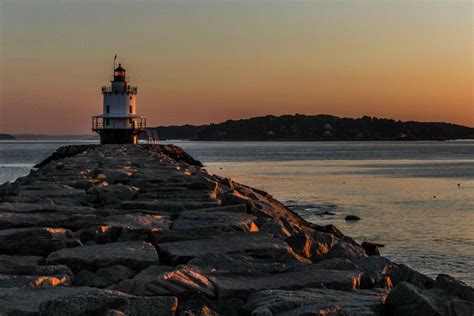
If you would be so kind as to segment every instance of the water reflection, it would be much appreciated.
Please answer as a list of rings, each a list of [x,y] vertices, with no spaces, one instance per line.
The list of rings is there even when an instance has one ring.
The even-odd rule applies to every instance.
[[[457,276],[474,285],[474,277],[471,272],[474,268],[474,187],[473,177],[458,178],[453,175],[463,172],[464,166],[473,169],[474,161],[467,161],[447,167],[436,178],[432,166],[443,166],[451,164],[445,161],[394,161],[311,161],[208,163],[207,167],[209,171],[223,174],[250,185],[270,192],[309,221],[324,224],[334,223],[345,233],[361,241],[370,241],[379,242],[386,245],[382,250],[383,254],[397,262],[408,264],[418,270],[434,276],[439,273],[447,273]],[[359,216],[363,220],[356,222],[348,222],[343,219],[350,214]],[[391,171],[401,165],[410,166],[406,169]],[[421,170],[415,175],[405,171],[411,169]],[[461,166],[461,170],[455,170]]]

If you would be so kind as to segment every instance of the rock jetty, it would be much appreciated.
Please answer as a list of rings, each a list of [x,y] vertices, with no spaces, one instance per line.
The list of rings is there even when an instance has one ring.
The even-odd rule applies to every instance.
[[[331,225],[323,226],[307,222],[267,193],[207,172],[202,165],[179,148],[171,145],[64,146],[33,169],[29,175],[0,186],[0,315],[266,315],[474,315],[474,289],[445,274],[432,279],[403,265],[399,265],[379,255],[375,244],[363,247]]]

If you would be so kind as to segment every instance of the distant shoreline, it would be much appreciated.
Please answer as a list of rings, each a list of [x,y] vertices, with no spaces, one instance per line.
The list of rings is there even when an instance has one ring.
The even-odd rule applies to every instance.
[[[331,142],[346,141],[351,142],[372,141],[445,141],[474,140],[474,128],[443,122],[427,122],[405,121],[365,116],[358,118],[337,117],[330,115],[305,115],[297,114],[277,116],[269,115],[247,119],[231,120],[216,124],[196,125],[179,125],[151,127],[147,128],[155,131],[159,140],[214,141],[279,141],[283,142],[300,141],[312,141]],[[62,140],[99,141],[98,135],[92,134],[73,135],[15,134],[0,134],[0,140]],[[147,133],[143,132],[139,137],[141,141],[147,141]]]
[[[229,120],[221,123],[204,125],[161,126],[152,128],[160,139],[182,139],[206,141],[425,141],[440,141],[462,139],[474,139],[474,128],[449,123],[437,122],[422,122],[408,121],[404,122],[397,120],[364,116],[360,118],[349,118],[326,115],[305,115],[297,114],[277,116],[270,115],[238,120]],[[146,140],[146,135],[142,133],[141,138]]]

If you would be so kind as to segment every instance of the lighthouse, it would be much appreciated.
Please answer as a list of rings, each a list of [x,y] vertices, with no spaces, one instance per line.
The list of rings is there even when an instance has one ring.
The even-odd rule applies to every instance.
[[[103,104],[103,113],[92,117],[92,130],[100,135],[100,140],[101,144],[137,144],[138,140],[138,134],[146,128],[146,118],[137,114],[136,109],[136,105],[137,87],[129,85],[126,75],[126,71],[120,63],[117,68],[114,67],[113,79],[110,86],[102,86]]]

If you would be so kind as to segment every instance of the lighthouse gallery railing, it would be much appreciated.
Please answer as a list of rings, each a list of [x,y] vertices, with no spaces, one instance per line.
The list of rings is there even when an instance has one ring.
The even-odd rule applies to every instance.
[[[135,86],[126,86],[125,91],[114,90],[111,86],[102,86],[102,93],[108,93],[115,92],[120,93],[118,92],[133,93],[137,94],[137,87]]]
[[[92,117],[92,130],[113,129],[133,129],[142,130],[146,128],[146,117],[132,118],[114,118]]]

